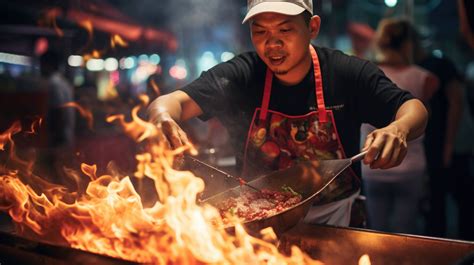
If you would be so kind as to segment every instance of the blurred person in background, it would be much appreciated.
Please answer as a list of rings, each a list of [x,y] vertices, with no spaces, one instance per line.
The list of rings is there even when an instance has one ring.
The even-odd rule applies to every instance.
[[[351,51],[348,53],[363,59],[372,59],[371,49],[372,43],[374,36],[374,31],[368,24],[356,22],[352,22],[348,25],[347,29],[351,43]]]
[[[459,234],[461,239],[474,240],[474,211],[471,203],[474,192],[474,138],[471,136],[474,135],[474,62],[471,61],[467,67],[466,72],[466,81],[464,101],[465,106],[461,120],[461,125],[457,136],[454,153],[452,167],[461,170],[456,171],[456,175],[461,176],[467,176],[464,178],[466,186],[458,185],[459,189],[454,191],[454,195],[458,194],[459,208]],[[460,17],[461,31],[472,50],[474,50],[474,1],[466,0],[458,0],[458,5]]]
[[[417,226],[420,215],[419,204],[427,174],[425,151],[422,137],[408,143],[408,150],[407,155],[403,162],[398,166],[387,170],[373,169],[366,165],[362,165],[362,175],[366,191],[369,220],[369,227],[377,230],[404,233],[421,233]],[[379,24],[374,38],[375,58],[378,65],[395,84],[421,100],[426,104],[438,87],[438,79],[428,71],[414,64],[413,53],[414,41],[417,33],[409,21],[401,19],[383,19]],[[375,128],[367,124],[363,124],[361,128],[361,136],[364,140]]]
[[[474,49],[474,1],[470,0],[458,0],[458,9],[460,21],[460,30],[466,41],[469,46],[473,49]]]
[[[364,148],[367,152],[364,162],[374,168],[388,168],[398,165],[406,155],[406,142],[416,138],[423,133],[427,115],[425,107],[407,91],[403,91],[390,81],[373,63],[327,48],[311,45],[311,40],[318,36],[321,23],[320,16],[313,16],[312,0],[263,1],[249,0],[247,14],[243,22],[249,22],[252,42],[256,51],[243,53],[206,71],[196,80],[176,91],[158,98],[149,105],[150,121],[154,123],[164,132],[171,148],[191,145],[185,132],[176,123],[196,116],[205,120],[216,116],[228,130],[237,161],[237,170],[241,176],[248,179],[280,169],[288,167],[301,160],[316,159],[334,159],[354,156],[360,152],[359,140],[361,122],[371,123],[380,127],[367,137]],[[305,218],[306,222],[345,226],[349,224],[352,204],[360,189],[360,164],[355,162],[354,168],[345,171],[321,193]]]
[[[426,220],[426,234],[432,236],[445,237],[447,234],[447,224],[446,203],[447,195],[454,185],[459,185],[464,186],[462,178],[458,179],[453,173],[452,165],[455,139],[458,132],[463,110],[463,80],[455,65],[449,58],[444,55],[436,55],[430,51],[425,50],[421,44],[421,38],[416,38],[414,45],[414,53],[415,63],[433,73],[439,80],[439,88],[429,101],[430,110],[430,114],[425,134],[425,148],[427,161],[429,180],[429,193]],[[472,204],[466,209],[460,209],[462,215],[467,212],[472,212]],[[467,201],[472,201],[472,198]]]
[[[49,50],[40,56],[40,66],[41,76],[45,79],[48,96],[48,108],[45,121],[45,125],[48,133],[48,156],[47,162],[52,168],[52,177],[57,178],[56,181],[60,181],[62,170],[61,166],[64,164],[67,155],[71,153],[74,141],[75,125],[75,110],[70,107],[64,107],[65,103],[74,101],[74,91],[72,86],[63,74],[60,67],[63,62],[60,54],[51,50]]]
[[[450,180],[447,185],[457,207],[457,223],[455,223],[458,230],[456,236],[460,239],[474,241],[474,208],[472,204],[472,194],[474,194],[474,123],[472,111],[472,102],[467,95],[470,89],[472,94],[474,87],[474,78],[470,77],[473,79],[466,80],[463,92],[465,92],[462,98],[463,102],[463,111],[461,117],[460,125],[455,138],[451,162],[448,168],[449,176]]]

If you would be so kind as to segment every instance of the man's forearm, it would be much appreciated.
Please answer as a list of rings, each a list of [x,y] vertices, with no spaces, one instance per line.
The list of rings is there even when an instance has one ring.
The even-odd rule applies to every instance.
[[[181,121],[182,111],[181,103],[170,95],[164,95],[159,97],[152,102],[148,108],[148,111],[150,122],[155,123],[159,122],[159,121],[163,116],[167,116],[178,122]]]
[[[148,109],[149,121],[159,127],[165,137],[159,139],[167,144],[170,148],[175,149],[184,146],[188,148],[191,153],[197,153],[187,136],[178,123],[179,122],[202,114],[202,111],[195,101],[190,98],[185,92],[178,90],[166,95],[160,96],[151,103]]]
[[[197,105],[195,101],[190,98],[185,92],[178,90],[166,95],[161,96],[154,100],[150,105],[148,109],[149,119],[151,122],[155,123],[159,122],[162,118],[170,118],[177,122],[182,121],[198,116],[202,114],[201,108]]]
[[[421,101],[417,99],[413,99],[407,101],[401,105],[397,112],[395,119],[391,125],[397,126],[401,131],[405,132],[407,138],[405,139],[408,141],[414,140],[423,134],[427,125],[428,113],[425,107]]]

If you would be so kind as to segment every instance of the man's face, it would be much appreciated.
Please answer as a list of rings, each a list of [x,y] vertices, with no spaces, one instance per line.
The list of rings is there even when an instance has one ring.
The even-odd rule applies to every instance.
[[[275,74],[279,79],[284,80],[286,79],[291,80],[300,75],[304,76],[307,72],[311,63],[311,59],[308,47],[311,39],[316,34],[319,29],[319,23],[315,34],[314,29],[310,31],[312,23],[308,26],[302,15],[292,16],[274,13],[263,13],[255,16],[251,22],[251,35],[252,41],[258,55]]]

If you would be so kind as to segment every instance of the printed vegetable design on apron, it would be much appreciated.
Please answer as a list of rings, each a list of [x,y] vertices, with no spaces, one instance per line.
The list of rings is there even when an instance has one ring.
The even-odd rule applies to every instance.
[[[346,158],[336,127],[332,110],[326,110],[324,101],[322,77],[318,56],[313,46],[309,45],[313,62],[317,111],[312,111],[304,115],[292,116],[270,110],[269,105],[272,85],[273,73],[267,67],[263,98],[261,107],[256,109],[248,133],[245,150],[243,176],[256,176],[268,173],[272,171],[289,167],[302,160],[327,159],[339,159]],[[329,187],[324,190],[319,199],[319,203],[340,199],[348,196],[360,187],[360,181],[352,170],[345,170]]]

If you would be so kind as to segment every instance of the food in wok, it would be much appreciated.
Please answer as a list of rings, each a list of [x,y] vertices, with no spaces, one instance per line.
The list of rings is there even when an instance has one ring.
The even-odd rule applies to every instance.
[[[229,218],[239,218],[241,221],[246,222],[266,218],[274,215],[287,209],[292,207],[302,201],[302,196],[287,186],[283,186],[282,191],[278,191],[266,189],[262,189],[261,192],[248,190],[241,192],[240,196],[228,198],[217,205],[219,211],[224,223],[229,223]]]

